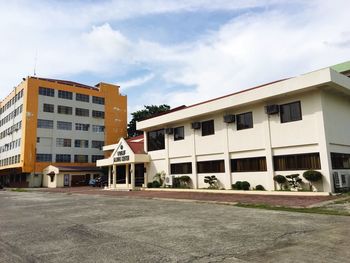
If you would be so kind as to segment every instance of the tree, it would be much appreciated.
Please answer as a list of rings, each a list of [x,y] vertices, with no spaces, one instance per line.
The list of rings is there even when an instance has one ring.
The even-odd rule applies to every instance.
[[[157,106],[156,105],[144,106],[144,109],[136,111],[132,113],[131,114],[132,118],[128,125],[128,129],[127,127],[129,137],[134,137],[142,134],[142,132],[136,130],[136,122],[139,121],[145,120],[145,119],[153,117],[159,114],[170,110],[170,106],[165,104]]]
[[[320,171],[310,170],[308,170],[304,172],[303,175],[304,178],[309,181],[310,189],[310,190],[314,189],[314,191],[318,191],[317,190],[313,183],[321,180],[322,178],[322,173],[318,172]]]

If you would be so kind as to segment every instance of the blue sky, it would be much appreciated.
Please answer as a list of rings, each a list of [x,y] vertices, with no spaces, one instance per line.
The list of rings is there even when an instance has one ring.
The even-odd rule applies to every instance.
[[[120,85],[122,93],[128,95],[129,112],[141,109],[143,105],[167,103],[173,107],[185,104],[190,104],[278,79],[297,75],[344,61],[350,60],[350,25],[346,0],[311,0],[307,1],[247,0],[242,1],[228,0],[176,0],[57,1],[17,1],[0,1],[0,71],[0,98],[5,97],[22,78],[33,74],[36,52],[37,56],[36,70],[38,76],[53,78],[66,79],[90,85],[103,81]]]

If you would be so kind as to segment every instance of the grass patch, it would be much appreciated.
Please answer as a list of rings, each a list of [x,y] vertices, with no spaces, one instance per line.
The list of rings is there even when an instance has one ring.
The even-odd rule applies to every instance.
[[[318,214],[335,215],[346,216],[350,216],[350,212],[335,210],[317,207],[309,208],[286,207],[284,206],[273,206],[265,204],[247,204],[239,203],[234,206],[246,208],[264,209],[267,210],[283,211],[290,212],[309,213]]]
[[[14,188],[12,189],[11,190],[11,191],[16,192],[28,192],[28,190],[21,188]]]

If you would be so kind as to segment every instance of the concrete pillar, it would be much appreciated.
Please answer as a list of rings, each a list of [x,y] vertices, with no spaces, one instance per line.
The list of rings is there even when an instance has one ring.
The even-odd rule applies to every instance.
[[[131,165],[131,188],[132,190],[135,189],[135,165],[133,162]]]
[[[270,122],[270,118],[277,118],[280,116],[276,115],[271,115],[265,114],[264,127],[265,135],[264,133],[265,148],[266,164],[267,170],[268,180],[266,183],[266,189],[271,191],[275,190],[275,183],[273,179],[275,172],[274,173],[273,156],[272,150],[271,135]]]
[[[126,178],[126,188],[129,189],[129,164],[126,164],[126,170],[125,174]]]
[[[112,166],[108,166],[108,188],[111,188],[111,180]]]
[[[195,129],[191,129],[192,135],[191,133],[192,138],[191,157],[192,169],[192,173],[194,176],[193,187],[194,189],[198,189],[199,185],[198,181],[197,164],[196,147],[196,131]]]
[[[117,167],[114,163],[113,168],[113,183],[112,188],[115,189],[116,189],[116,185],[117,171]]]

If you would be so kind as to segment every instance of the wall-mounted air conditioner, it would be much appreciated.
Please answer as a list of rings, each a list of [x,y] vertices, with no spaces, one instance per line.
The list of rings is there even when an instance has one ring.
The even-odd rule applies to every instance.
[[[279,105],[275,104],[273,104],[265,106],[265,113],[269,115],[278,114],[279,112]]]
[[[224,122],[227,123],[234,123],[235,121],[235,115],[231,114],[228,114],[224,115]]]
[[[334,182],[335,187],[339,189],[344,188],[350,188],[350,174],[347,173],[342,171],[335,171],[337,172],[333,172],[333,176]]]
[[[166,128],[165,131],[165,133],[169,135],[173,134],[174,130],[173,128]]]
[[[192,128],[193,129],[200,129],[201,127],[201,123],[199,122],[194,122],[191,124]]]

